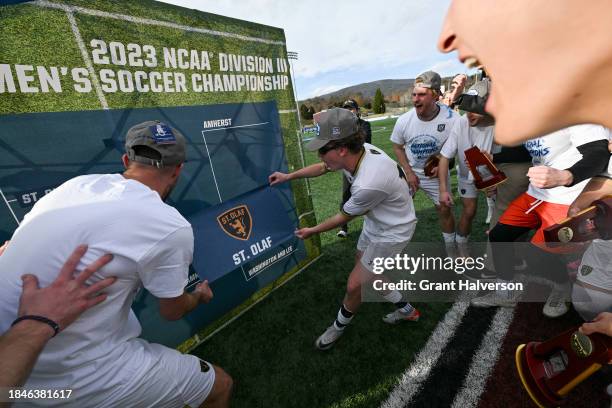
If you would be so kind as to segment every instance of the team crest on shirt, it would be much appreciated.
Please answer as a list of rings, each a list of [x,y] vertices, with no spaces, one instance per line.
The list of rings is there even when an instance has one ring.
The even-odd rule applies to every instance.
[[[247,206],[245,205],[241,205],[228,210],[217,216],[217,220],[223,231],[235,239],[244,240],[248,240],[251,233],[253,224],[251,215]]]
[[[594,268],[588,265],[583,265],[580,271],[581,275],[586,276],[592,272]]]
[[[445,129],[445,124],[439,124],[437,125],[437,129],[439,132],[443,132]]]

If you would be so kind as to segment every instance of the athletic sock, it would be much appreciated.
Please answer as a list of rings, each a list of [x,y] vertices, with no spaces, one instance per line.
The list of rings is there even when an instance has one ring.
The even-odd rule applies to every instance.
[[[450,233],[442,232],[443,237],[445,244],[451,244],[455,242],[456,240],[456,233],[454,232]]]
[[[354,314],[347,309],[344,304],[343,304],[339,311],[338,312],[337,317],[334,323],[335,328],[339,330],[343,330],[351,321],[354,315]]]
[[[408,314],[412,312],[414,308],[411,304],[403,300],[400,291],[394,290],[383,296],[386,300],[392,303],[403,313]]]
[[[459,244],[466,244],[469,240],[469,235],[465,236],[463,236],[459,234],[457,234],[456,237],[456,242]]]

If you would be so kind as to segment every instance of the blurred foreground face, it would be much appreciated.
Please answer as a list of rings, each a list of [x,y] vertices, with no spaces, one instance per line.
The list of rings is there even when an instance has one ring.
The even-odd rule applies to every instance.
[[[612,12],[612,3],[608,0],[536,0],[491,1],[487,0],[453,0],[447,14],[438,42],[438,48],[443,52],[457,51],[459,60],[469,66],[484,65],[492,79],[492,91],[485,108],[496,118],[496,140],[504,144],[514,144],[573,124],[595,122],[612,128]]]

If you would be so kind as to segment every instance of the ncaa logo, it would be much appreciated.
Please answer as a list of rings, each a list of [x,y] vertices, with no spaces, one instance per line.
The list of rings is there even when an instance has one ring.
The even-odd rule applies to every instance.
[[[439,132],[443,132],[445,129],[445,124],[438,124],[437,129]]]
[[[251,215],[247,206],[245,205],[241,205],[228,210],[217,216],[217,220],[219,225],[224,232],[233,238],[240,240],[248,240],[251,233],[253,224]]]

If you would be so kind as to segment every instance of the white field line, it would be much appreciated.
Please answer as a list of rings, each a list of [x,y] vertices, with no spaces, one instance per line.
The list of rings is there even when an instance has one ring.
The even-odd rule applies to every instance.
[[[104,110],[108,110],[109,107],[103,92],[91,60],[90,59],[86,47],[79,30],[76,20],[72,11],[66,10],[67,17],[70,24],[71,28],[85,64],[90,75],[101,105]]]
[[[500,346],[504,338],[513,319],[515,308],[499,308],[492,321],[490,328],[484,336],[481,344],[478,350],[473,357],[469,371],[464,380],[461,388],[455,397],[452,406],[454,408],[468,408],[477,406],[491,371],[497,360],[501,348]]]
[[[475,292],[465,292],[461,296],[452,306],[430,336],[426,344],[416,357],[414,362],[410,366],[404,373],[398,384],[391,393],[388,398],[381,406],[381,408],[394,408],[405,407],[417,393],[435,365],[445,347],[454,334],[456,330],[463,318],[469,306],[469,299],[473,296]]]
[[[136,17],[122,14],[106,12],[98,10],[83,7],[54,3],[50,1],[43,0],[39,0],[32,3],[42,7],[53,8],[71,12],[74,12],[107,18],[127,21],[141,24],[166,27],[186,31],[195,32],[217,36],[238,39],[246,41],[257,42],[266,44],[281,45],[285,45],[284,41],[272,40],[219,31],[187,26],[169,22],[151,19]]]

